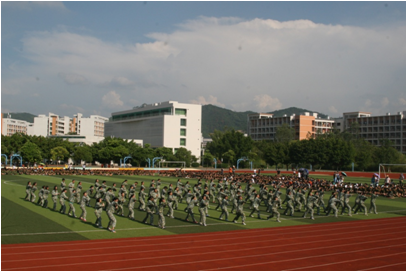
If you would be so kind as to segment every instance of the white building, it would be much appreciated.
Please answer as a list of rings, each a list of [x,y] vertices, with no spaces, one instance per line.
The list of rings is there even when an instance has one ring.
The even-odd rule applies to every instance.
[[[202,118],[202,105],[179,103],[175,101],[168,101],[166,102],[156,103],[148,105],[146,104],[140,107],[136,107],[130,110],[122,111],[113,113],[110,121],[105,124],[105,136],[118,137],[126,139],[136,139],[143,140],[144,144],[149,144],[153,147],[166,147],[171,148],[175,151],[181,147],[191,151],[192,155],[200,159],[202,134],[201,130]]]
[[[26,121],[16,119],[12,119],[10,115],[6,116],[8,117],[4,119],[2,114],[1,123],[1,134],[6,136],[10,136],[16,133],[30,134],[28,133],[31,132],[32,128],[32,123],[30,123]]]

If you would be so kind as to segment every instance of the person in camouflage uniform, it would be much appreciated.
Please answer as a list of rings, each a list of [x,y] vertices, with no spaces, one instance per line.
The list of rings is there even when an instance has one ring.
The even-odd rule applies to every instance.
[[[246,219],[243,206],[245,203],[242,196],[240,196],[239,199],[235,218],[233,220],[234,223],[237,223],[237,221],[239,218],[240,216],[242,219],[242,224],[245,225],[245,219]]]
[[[87,214],[86,207],[86,205],[89,201],[90,203],[90,197],[89,197],[87,192],[84,192],[83,195],[82,199],[80,203],[80,207],[82,211],[82,213],[80,217],[80,219],[84,221],[84,222],[88,221],[86,219]]]

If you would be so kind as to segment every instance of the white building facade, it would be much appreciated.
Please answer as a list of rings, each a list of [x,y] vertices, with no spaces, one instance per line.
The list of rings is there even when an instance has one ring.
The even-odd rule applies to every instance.
[[[1,134],[5,136],[10,136],[16,133],[29,134],[32,130],[32,128],[33,124],[26,121],[16,119],[12,119],[8,114],[7,118],[3,118],[3,114],[2,116],[1,121]]]
[[[168,101],[166,102],[156,103],[134,108],[129,110],[112,113],[112,116],[109,122],[105,123],[105,136],[118,137],[126,139],[135,139],[142,140],[144,144],[149,144],[154,148],[163,147],[172,148],[174,152],[181,147],[191,151],[192,155],[200,159],[202,136],[201,128],[202,122],[202,105],[181,103],[174,101]]]

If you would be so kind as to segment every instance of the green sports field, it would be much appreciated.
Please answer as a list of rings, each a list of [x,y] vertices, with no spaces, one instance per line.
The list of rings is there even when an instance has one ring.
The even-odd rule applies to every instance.
[[[161,178],[162,183],[161,188],[170,183],[176,185],[177,178],[173,178],[154,176],[124,176],[120,175],[110,176],[37,176],[15,175],[3,175],[1,179],[2,229],[2,244],[80,240],[119,238],[205,232],[287,226],[320,223],[404,216],[406,215],[406,199],[377,198],[378,215],[372,214],[366,216],[359,214],[352,217],[344,215],[337,218],[331,216],[327,217],[323,214],[319,216],[315,215],[316,221],[301,218],[304,212],[295,212],[294,217],[281,215],[281,223],[277,223],[274,219],[268,221],[265,219],[268,213],[261,213],[262,219],[252,218],[247,217],[247,225],[243,226],[240,219],[237,224],[231,222],[235,215],[230,213],[229,222],[219,219],[220,211],[214,211],[216,204],[211,204],[209,211],[210,217],[207,218],[207,227],[183,221],[187,214],[182,210],[186,207],[185,203],[180,203],[179,209],[174,212],[175,219],[166,217],[166,230],[141,223],[147,213],[135,210],[135,221],[116,215],[117,223],[116,229],[117,233],[113,234],[105,229],[99,229],[94,226],[95,218],[94,211],[92,207],[87,207],[88,216],[86,222],[59,213],[60,204],[57,205],[57,211],[46,209],[24,200],[27,181],[38,182],[38,190],[44,185],[48,185],[52,189],[54,185],[60,186],[61,178],[66,178],[67,185],[73,178],[77,182],[82,181],[84,192],[93,184],[97,177],[100,181],[106,180],[109,187],[115,182],[119,187],[126,178],[129,186],[135,181],[145,181],[145,186],[149,186],[151,180]],[[345,182],[369,183],[369,178],[347,178]],[[102,221],[103,227],[107,226],[108,221],[107,214],[103,212]],[[182,179],[183,184],[188,180],[193,186],[198,179]],[[75,204],[77,217],[82,213],[79,205]],[[246,205],[246,217],[250,213],[249,205]],[[199,221],[199,213],[195,207],[195,217]],[[326,205],[330,194],[326,192],[325,197]],[[49,196],[49,208],[54,204]],[[128,216],[128,210],[125,205],[125,215]],[[91,205],[94,206],[96,200],[92,199]],[[153,222],[157,225],[157,215]],[[354,196],[349,204],[353,205]],[[366,204],[369,209],[369,199]],[[323,178],[323,176],[314,176],[318,178]],[[263,206],[260,211],[265,211]],[[135,207],[138,208],[138,201]]]

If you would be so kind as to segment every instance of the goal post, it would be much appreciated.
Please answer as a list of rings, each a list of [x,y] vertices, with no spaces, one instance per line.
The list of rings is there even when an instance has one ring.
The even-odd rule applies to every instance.
[[[380,163],[378,169],[379,167],[379,171],[378,173],[380,178],[385,178],[387,173],[390,173],[391,171],[390,167],[393,166],[403,166],[406,170],[406,164],[388,164]],[[383,174],[383,177],[380,175]]]
[[[184,161],[159,161],[158,166],[160,169],[161,167],[161,165],[168,167],[168,164],[180,164],[182,165],[181,168],[185,168],[186,166],[186,162]]]

